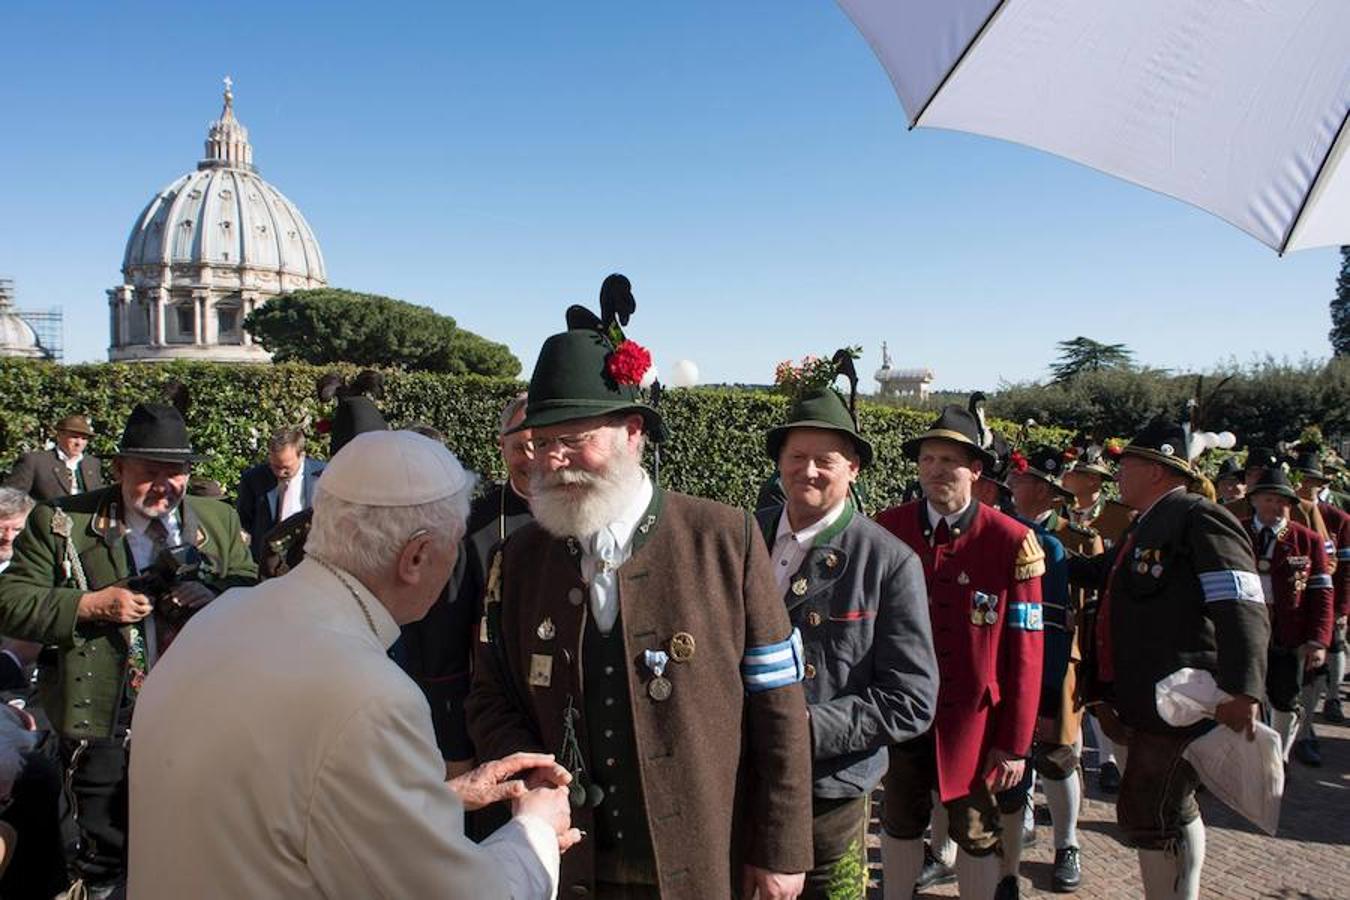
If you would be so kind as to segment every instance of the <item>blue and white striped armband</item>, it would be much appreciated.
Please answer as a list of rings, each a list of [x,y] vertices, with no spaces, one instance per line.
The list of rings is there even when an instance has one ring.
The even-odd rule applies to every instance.
[[[1336,545],[1330,540],[1324,541],[1324,549],[1328,557],[1335,557],[1337,554]]]
[[[1346,562],[1350,562],[1350,546],[1338,549],[1335,555],[1338,561]]]
[[[1333,585],[1332,576],[1324,573],[1312,576],[1309,578],[1307,586],[1310,589],[1332,589]]]
[[[1233,570],[1218,570],[1198,573],[1205,600],[1210,603],[1231,600],[1265,603],[1260,577],[1256,573]]]
[[[1007,625],[1012,628],[1028,631],[1044,631],[1043,606],[1038,603],[1018,603],[1009,604]]]
[[[773,644],[747,649],[741,665],[743,679],[746,692],[751,694],[786,686],[803,681],[805,671],[804,652],[799,630],[794,628],[788,638]]]

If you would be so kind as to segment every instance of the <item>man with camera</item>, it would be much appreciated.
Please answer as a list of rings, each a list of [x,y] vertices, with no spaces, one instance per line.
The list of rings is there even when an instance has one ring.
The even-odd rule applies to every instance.
[[[257,573],[234,511],[219,502],[185,495],[193,454],[183,416],[171,405],[138,404],[127,421],[116,456],[117,481],[108,487],[39,505],[15,545],[13,561],[0,582],[0,633],[55,648],[59,662],[39,676],[39,696],[60,742],[80,838],[75,868],[90,896],[107,895],[121,879],[125,868],[127,758],[132,713],[142,681],[189,614],[229,587],[255,582]]]

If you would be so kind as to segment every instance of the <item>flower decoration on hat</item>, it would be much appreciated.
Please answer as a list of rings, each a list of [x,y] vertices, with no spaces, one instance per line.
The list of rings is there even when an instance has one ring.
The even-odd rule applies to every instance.
[[[1010,470],[1017,473],[1025,473],[1029,468],[1030,463],[1028,459],[1021,451],[1013,450],[1010,455]]]
[[[1123,454],[1125,443],[1123,439],[1117,438],[1111,438],[1106,441],[1103,450],[1104,454],[1114,460],[1119,460]]]
[[[811,354],[804,357],[797,364],[789,359],[779,363],[775,370],[774,384],[779,391],[795,399],[818,391],[832,385],[841,372],[839,364],[842,355],[851,362],[861,355],[861,347],[848,347],[840,350],[831,358],[822,357]]]
[[[651,353],[635,341],[624,339],[608,356],[606,362],[606,374],[618,385],[641,386],[652,365]]]

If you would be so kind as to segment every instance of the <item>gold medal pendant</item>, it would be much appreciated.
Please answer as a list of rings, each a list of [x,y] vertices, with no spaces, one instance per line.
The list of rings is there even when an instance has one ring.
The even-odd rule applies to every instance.
[[[981,625],[984,621],[984,615],[981,610],[977,609],[971,612],[970,616],[970,620],[973,625]]]

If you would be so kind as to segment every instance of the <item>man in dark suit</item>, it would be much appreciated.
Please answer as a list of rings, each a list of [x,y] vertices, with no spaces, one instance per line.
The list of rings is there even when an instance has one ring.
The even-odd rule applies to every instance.
[[[322,462],[309,458],[305,452],[305,434],[300,428],[282,428],[269,439],[267,461],[254,466],[244,472],[238,485],[236,507],[245,532],[249,535],[251,551],[256,561],[260,561],[264,545],[264,537],[278,522],[311,507],[316,481],[325,466]]]
[[[43,502],[100,488],[104,485],[100,461],[95,457],[85,453],[89,439],[95,434],[85,416],[72,415],[59,420],[54,429],[55,447],[48,450],[32,451],[21,456],[4,485],[29,493],[36,501]]]

